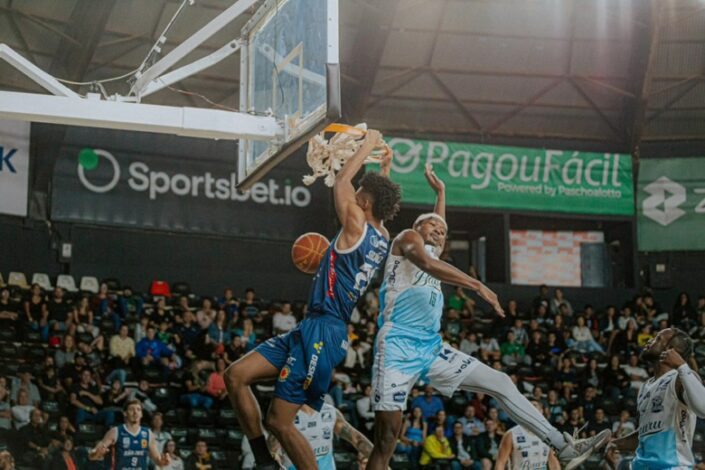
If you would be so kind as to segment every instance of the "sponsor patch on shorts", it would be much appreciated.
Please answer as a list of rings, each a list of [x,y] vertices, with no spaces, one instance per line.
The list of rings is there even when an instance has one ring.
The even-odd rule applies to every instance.
[[[396,402],[404,402],[406,398],[406,392],[402,391],[398,391],[400,392],[395,392],[393,395],[393,400]]]

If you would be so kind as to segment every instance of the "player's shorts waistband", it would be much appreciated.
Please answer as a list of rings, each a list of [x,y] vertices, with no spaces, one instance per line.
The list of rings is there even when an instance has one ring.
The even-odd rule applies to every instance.
[[[379,330],[380,337],[384,333],[384,337],[402,337],[407,338],[421,342],[433,342],[437,341],[440,345],[442,343],[441,336],[436,332],[426,331],[409,327],[391,322],[386,321]]]

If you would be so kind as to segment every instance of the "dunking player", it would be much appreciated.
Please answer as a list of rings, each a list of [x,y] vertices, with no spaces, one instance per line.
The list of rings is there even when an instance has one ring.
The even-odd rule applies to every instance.
[[[313,450],[317,460],[318,470],[335,470],[336,466],[333,451],[333,435],[337,436],[351,444],[358,453],[358,463],[363,462],[368,459],[372,449],[372,443],[346,420],[340,411],[331,405],[324,403],[319,413],[305,405],[297,412],[294,424],[307,440]],[[288,457],[281,449],[275,438],[270,434],[268,440],[270,451],[280,457],[283,467],[287,470],[296,470],[296,468]]]
[[[654,363],[654,376],[641,386],[637,401],[639,416],[638,430],[622,438],[617,439],[610,443],[622,452],[637,452],[630,466],[634,470],[663,469],[693,469],[695,464],[692,448],[697,416],[705,419],[705,388],[700,378],[687,364],[693,353],[693,343],[689,335],[680,329],[671,328],[660,331],[645,347],[641,354],[641,358]]]
[[[254,383],[277,378],[274,397],[267,414],[265,425],[281,444],[294,465],[300,470],[316,469],[316,459],[310,445],[294,425],[295,415],[304,403],[317,411],[321,409],[323,396],[329,388],[333,368],[345,358],[348,345],[346,324],[355,305],[379,267],[383,265],[388,252],[389,236],[382,222],[392,218],[398,210],[401,190],[388,177],[374,173],[366,173],[360,182],[360,187],[356,193],[351,180],[362,166],[365,159],[380,142],[380,133],[370,130],[360,148],[345,164],[337,175],[334,187],[335,208],[342,227],[324,257],[314,278],[309,298],[307,317],[292,331],[267,341],[229,367],[225,374],[225,380],[231,402],[237,414],[241,427],[249,439],[258,469],[278,468],[268,451],[262,428],[260,408],[249,386]],[[387,159],[383,164],[383,173],[388,174],[392,152],[387,152]]]
[[[495,470],[505,470],[509,462],[511,470],[560,470],[560,465],[553,451],[535,435],[520,425],[516,425],[507,431],[502,438],[497,456],[495,466]],[[539,402],[535,400],[531,400],[531,404],[541,413],[543,413],[543,405]]]
[[[447,226],[445,219],[445,186],[428,165],[426,169],[427,180],[437,195],[434,212],[419,216],[411,229],[403,231],[394,239],[386,264],[383,284],[380,290],[380,329],[376,339],[372,381],[374,389],[375,423],[374,449],[369,462],[369,469],[380,470],[386,468],[393,453],[409,391],[420,377],[425,376],[436,389],[449,396],[458,388],[487,394],[496,398],[512,419],[531,431],[558,451],[558,459],[568,464],[565,469],[570,470],[586,459],[593,450],[606,442],[611,435],[608,430],[589,440],[576,440],[555,430],[516,388],[508,376],[489,367],[444,343],[438,334],[444,305],[440,284],[442,282],[474,290],[494,308],[500,316],[504,315],[495,293],[483,284],[437,258],[446,240]]]
[[[142,406],[139,400],[127,400],[124,409],[124,424],[110,429],[99,443],[89,453],[89,460],[103,460],[112,447],[111,470],[147,470],[149,456],[157,466],[167,466],[170,461],[168,454],[160,454],[154,436],[148,428],[140,425],[142,414]]]

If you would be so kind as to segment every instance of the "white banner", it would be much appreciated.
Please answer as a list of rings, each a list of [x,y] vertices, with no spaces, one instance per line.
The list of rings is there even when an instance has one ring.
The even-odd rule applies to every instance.
[[[29,158],[30,122],[0,120],[0,213],[21,216],[26,216],[28,207]]]

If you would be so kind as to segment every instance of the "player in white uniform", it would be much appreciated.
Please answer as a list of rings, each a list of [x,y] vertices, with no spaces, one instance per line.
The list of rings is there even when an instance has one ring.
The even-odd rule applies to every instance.
[[[310,444],[314,452],[319,470],[336,470],[333,452],[333,436],[335,435],[351,443],[358,452],[358,463],[368,459],[372,449],[372,444],[366,437],[347,422],[341,412],[331,405],[325,403],[319,413],[305,404],[297,413],[294,424]],[[269,434],[268,443],[271,452],[279,457],[281,465],[287,470],[296,470],[296,468],[274,437],[273,434]]]
[[[560,470],[560,465],[554,453],[547,444],[543,443],[537,436],[520,425],[516,425],[507,431],[504,435],[501,442],[495,465],[495,470],[505,470],[509,462],[511,470]],[[543,415],[543,407],[541,403],[535,400],[531,400],[532,405]]]
[[[614,440],[611,445],[615,445],[621,452],[637,452],[631,464],[632,470],[692,469],[695,464],[693,452],[693,439],[697,416],[705,419],[705,387],[699,377],[689,366],[687,362],[692,357],[693,345],[691,338],[684,331],[673,328],[669,328],[660,331],[645,347],[640,358],[654,363],[654,376],[642,385],[638,395],[637,406],[639,417],[638,430],[627,436]]]
[[[368,464],[371,470],[385,470],[394,450],[409,392],[418,378],[425,377],[433,387],[449,397],[457,388],[485,393],[497,399],[511,418],[533,432],[557,451],[559,460],[570,470],[580,464],[597,448],[605,444],[612,432],[606,430],[591,439],[576,439],[553,428],[516,388],[508,376],[485,365],[476,359],[457,350],[441,340],[439,332],[444,302],[440,286],[442,282],[474,290],[494,308],[500,316],[504,315],[496,294],[480,282],[437,258],[446,240],[447,225],[445,221],[445,188],[443,183],[433,172],[431,166],[426,167],[426,178],[437,195],[434,212],[419,216],[411,229],[401,232],[394,240],[386,262],[384,279],[380,292],[380,328],[376,341],[372,378],[374,390],[373,401],[376,413],[375,424],[374,448]]]

